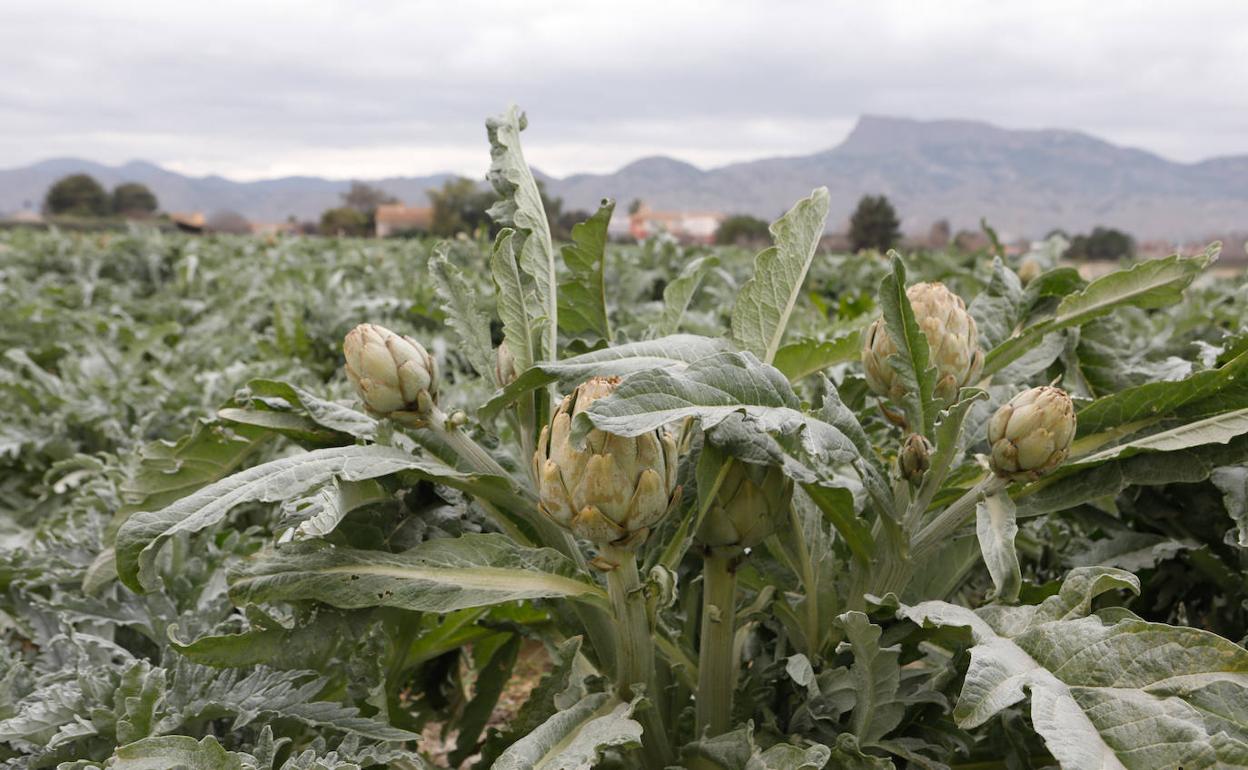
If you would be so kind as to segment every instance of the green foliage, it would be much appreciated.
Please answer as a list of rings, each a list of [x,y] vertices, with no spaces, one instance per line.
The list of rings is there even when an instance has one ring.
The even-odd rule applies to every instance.
[[[715,242],[720,245],[753,245],[766,242],[769,236],[768,223],[764,220],[748,215],[741,214],[727,217],[720,223],[715,235]]]
[[[1248,573],[1248,291],[1242,278],[1208,277],[1216,252],[1140,263],[1088,281],[1056,259],[1057,241],[1028,254],[1042,269],[1024,286],[1007,261],[936,252],[910,262],[818,253],[827,197],[818,190],[769,228],[774,244],[757,255],[739,247],[688,248],[660,239],[629,247],[606,242],[610,206],[581,219],[565,244],[518,145],[524,119],[514,110],[491,122],[496,239],[419,240],[195,238],[135,230],[108,238],[17,230],[0,233],[0,692],[0,762],[15,767],[425,768],[458,761],[464,767],[898,768],[903,767],[1232,767],[1247,764]],[[574,439],[594,428],[628,436],[664,427],[677,433],[681,496],[636,551],[591,548],[550,525],[529,474],[534,445],[557,397],[591,376],[620,376],[619,387],[574,418]],[[363,412],[341,371],[341,337],[362,320],[417,337],[440,361],[439,420],[407,426]],[[986,420],[1017,392],[1058,379],[1076,398],[1079,429],[1068,463],[1044,477],[1011,485],[984,478]],[[736,462],[773,466],[794,481],[793,499],[770,537],[710,572],[694,536]],[[930,396],[926,346],[904,292],[915,280],[941,281],[968,300],[988,361],[984,378],[945,403]],[[905,436],[867,393],[858,361],[861,330],[881,315],[900,351],[894,364],[916,383],[904,410],[934,445],[922,480],[905,481],[894,467]],[[700,734],[695,718],[702,679],[714,676],[727,728]],[[520,374],[503,388],[494,375],[495,347],[506,338]],[[533,688],[514,680],[531,661],[539,662]]]
[[[103,187],[92,176],[85,174],[75,174],[63,178],[54,183],[47,191],[44,202],[44,211],[48,214],[56,216],[100,217],[108,216],[112,210],[110,197]]]
[[[154,214],[159,206],[157,199],[153,192],[143,184],[131,182],[118,185],[112,192],[111,208],[114,213],[125,216]]]
[[[370,218],[369,214],[353,206],[346,205],[327,210],[322,213],[319,225],[320,232],[324,235],[331,236],[366,236],[370,234]]]
[[[1071,241],[1067,256],[1072,259],[1091,260],[1119,260],[1135,258],[1135,242],[1131,236],[1117,229],[1097,226],[1087,235],[1076,235]]]
[[[882,195],[875,196],[867,195],[861,198],[850,220],[849,238],[852,250],[857,251],[869,249],[884,252],[894,247],[900,239],[900,222],[893,206],[886,196]]]

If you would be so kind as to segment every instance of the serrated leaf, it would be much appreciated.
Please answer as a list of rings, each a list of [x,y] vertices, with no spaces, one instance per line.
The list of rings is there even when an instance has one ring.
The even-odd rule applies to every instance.
[[[250,501],[276,502],[290,498],[336,477],[351,481],[362,481],[406,470],[430,472],[444,479],[455,474],[447,468],[399,449],[373,445],[323,449],[280,459],[251,468],[212,484],[162,509],[132,514],[118,533],[116,551],[119,578],[133,589],[140,591],[154,581],[153,562],[161,545],[175,534],[199,531],[220,522],[236,506]]]
[[[771,363],[780,347],[781,341],[823,232],[829,208],[828,188],[815,189],[810,196],[800,201],[769,228],[775,245],[756,256],[753,277],[742,286],[733,310],[731,325],[733,337],[742,348],[753,353],[766,363]]]
[[[704,256],[692,260],[682,268],[680,275],[670,281],[663,291],[663,310],[655,331],[660,336],[676,334],[679,329],[680,324],[692,298],[706,276],[721,263],[716,256]]]
[[[975,321],[982,349],[991,349],[1005,340],[1013,333],[1016,325],[1020,322],[1023,309],[1023,288],[1017,275],[1005,265],[1000,257],[993,257],[993,276],[989,284],[969,305],[968,311]]]
[[[680,334],[661,338],[605,348],[552,363],[540,363],[524,372],[510,385],[499,392],[478,410],[483,419],[487,419],[524,394],[553,382],[568,383],[578,382],[591,376],[620,376],[657,367],[681,367],[712,354],[729,350],[730,346],[726,340],[692,335]]]
[[[609,343],[612,338],[607,306],[605,279],[605,255],[608,238],[608,227],[615,205],[613,201],[604,198],[597,212],[586,221],[573,225],[571,232],[571,243],[563,247],[561,251],[564,262],[570,273],[569,279],[559,284],[559,323],[562,330],[573,335],[590,331]]]
[[[801,483],[829,482],[834,465],[853,462],[860,456],[850,440],[837,428],[804,412],[786,377],[776,369],[761,362],[750,353],[721,353],[700,359],[682,370],[652,369],[628,375],[612,395],[598,400],[574,419],[573,438],[579,441],[592,426],[620,436],[635,436],[689,417],[700,421],[710,440],[744,461],[782,466],[789,475]]]
[[[333,547],[310,551],[291,549],[264,552],[231,572],[230,596],[240,603],[313,599],[341,608],[387,606],[419,611],[442,612],[536,598],[568,598],[605,603],[605,594],[599,586],[584,579],[569,559],[553,549],[523,547],[501,534],[471,534],[453,538],[430,540],[400,554]]]
[[[774,365],[787,376],[790,381],[796,381],[820,372],[833,365],[854,361],[859,358],[861,346],[861,333],[852,332],[830,340],[801,340],[781,347],[775,356]]]
[[[1093,281],[1082,290],[1068,295],[1062,300],[1053,316],[1023,329],[988,352],[985,358],[984,376],[992,375],[1030,349],[1036,340],[1053,331],[1083,324],[1125,305],[1147,308],[1164,307],[1181,299],[1182,292],[1207,265],[1216,259],[1220,246],[1215,244],[1200,256],[1186,257],[1177,254],[1166,258],[1140,262],[1127,269],[1112,272]]]
[[[428,264],[428,269],[438,289],[438,297],[449,327],[458,338],[460,351],[478,375],[489,380],[495,380],[495,358],[490,334],[489,319],[482,311],[474,284],[469,281],[460,268],[451,262],[448,255],[449,249],[445,243],[439,243],[434,248],[434,254]]]
[[[505,227],[497,234],[490,259],[491,272],[495,286],[497,311],[503,326],[505,340],[520,370],[527,369],[540,357],[535,347],[536,323],[528,306],[528,293],[524,287],[515,252],[516,231]]]
[[[160,736],[150,737],[118,748],[107,766],[112,770],[205,770],[255,770],[254,758],[249,755],[225,750],[213,736],[206,736],[198,741],[188,736]]]
[[[904,715],[906,705],[897,698],[900,681],[900,646],[881,647],[882,628],[872,624],[863,612],[851,611],[836,617],[836,624],[843,629],[855,659],[849,671],[855,685],[856,701],[852,715],[852,729],[860,746],[873,746],[896,727]]]
[[[574,705],[553,715],[536,729],[510,746],[494,764],[494,770],[590,770],[595,767],[607,748],[626,749],[641,746],[642,725],[631,718],[635,703],[625,703],[604,692],[586,696]]]
[[[544,316],[545,332],[542,342],[535,351],[537,360],[554,361],[557,357],[558,308],[556,295],[557,275],[554,250],[548,222],[537,184],[524,158],[519,135],[527,126],[527,118],[514,104],[504,114],[488,120],[486,124],[492,163],[486,176],[501,198],[487,212],[498,224],[518,230],[522,239],[519,246],[518,264],[522,270],[534,279],[538,301]],[[522,364],[527,367],[531,359]]]
[[[1097,568],[1073,571],[1059,594],[1036,607],[993,607],[977,612],[938,601],[900,608],[899,614],[923,625],[969,627],[974,641],[970,665],[954,715],[963,728],[974,728],[1030,694],[1032,722],[1051,753],[1065,767],[1166,769],[1240,766],[1248,757],[1248,650],[1207,632],[1128,618],[1111,624],[1088,614],[1091,598],[1105,590],[1122,586],[1139,587],[1118,571]]]
[[[1015,505],[1007,494],[1000,493],[988,496],[976,504],[976,532],[982,555],[994,585],[993,598],[1009,603],[1016,601],[1022,584],[1021,571],[1014,543],[1018,531]]]
[[[933,407],[933,395],[937,378],[936,369],[930,363],[930,352],[926,336],[918,324],[907,294],[905,266],[897,252],[890,252],[892,271],[881,280],[878,297],[887,332],[898,352],[889,358],[888,362],[905,388],[902,406],[907,415],[912,430],[931,438],[936,411]]]

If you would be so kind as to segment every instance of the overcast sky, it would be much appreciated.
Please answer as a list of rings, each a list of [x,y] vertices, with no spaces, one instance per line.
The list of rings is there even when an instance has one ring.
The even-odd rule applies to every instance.
[[[1058,2],[881,2],[700,2],[636,0],[612,3],[518,0],[506,2],[269,2],[123,2],[112,0],[0,0],[0,168],[73,155],[113,163],[141,157],[183,172],[251,179],[298,173],[346,178],[456,171],[479,176],[489,164],[482,119],[515,101],[530,114],[525,149],[531,163],[552,174],[611,170],[639,157],[664,153],[707,167],[744,159],[809,153],[838,144],[860,114],[987,120],[1007,127],[1076,129],[1183,161],[1248,152],[1248,2]]]

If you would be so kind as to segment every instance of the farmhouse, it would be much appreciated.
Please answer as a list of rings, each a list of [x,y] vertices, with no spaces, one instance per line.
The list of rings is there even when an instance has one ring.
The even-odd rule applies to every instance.
[[[709,244],[714,241],[715,234],[726,215],[719,212],[675,211],[654,211],[643,205],[630,215],[629,224],[629,233],[639,240],[655,235],[661,232],[666,233],[683,242]]]
[[[382,238],[407,231],[428,231],[431,227],[433,216],[433,209],[429,207],[413,207],[400,204],[384,204],[377,207],[375,218],[375,235]]]

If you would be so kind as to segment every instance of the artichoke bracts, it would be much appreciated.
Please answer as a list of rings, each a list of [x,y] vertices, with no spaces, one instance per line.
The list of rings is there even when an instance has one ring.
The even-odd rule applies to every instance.
[[[755,546],[777,529],[788,515],[794,483],[777,467],[756,465],[740,461],[733,461],[727,475],[717,491],[715,498],[696,534],[697,541],[706,547],[730,551],[737,551]]]
[[[368,410],[378,415],[414,419],[428,416],[437,402],[438,370],[436,361],[418,341],[374,324],[361,324],[346,335],[343,345],[347,374]]]
[[[558,407],[549,426],[543,428],[533,460],[541,510],[555,522],[571,531],[574,535],[598,544],[629,548],[642,544],[653,526],[670,510],[679,493],[676,483],[678,453],[674,438],[661,428],[632,438],[617,436],[595,428],[588,432],[583,448],[575,447],[571,439],[572,420],[594,401],[613,392],[620,379],[595,377],[577,387]]]
[[[931,455],[934,450],[933,445],[921,434],[911,433],[903,443],[897,462],[900,475],[908,481],[918,484],[931,465]]]
[[[1065,391],[1052,385],[1028,389],[1017,395],[994,413],[988,425],[988,441],[991,447],[990,466],[997,476],[1016,481],[1033,480],[1060,465],[1067,458],[1076,429],[1076,418],[1072,401]]]
[[[963,300],[940,283],[919,283],[908,287],[907,294],[918,325],[926,337],[929,348],[929,362],[937,369],[937,381],[934,394],[945,401],[954,401],[959,389],[975,381],[983,367],[983,355],[978,344],[978,334],[975,322],[967,311]],[[899,403],[907,391],[888,359],[898,352],[883,318],[875,320],[866,333],[862,355],[867,384],[876,394]]]

